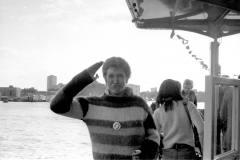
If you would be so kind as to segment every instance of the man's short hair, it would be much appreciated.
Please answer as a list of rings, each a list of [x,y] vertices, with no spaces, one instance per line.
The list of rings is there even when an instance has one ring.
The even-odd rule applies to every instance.
[[[182,84],[185,85],[191,85],[192,89],[193,87],[193,81],[189,79],[185,79],[184,83]]]
[[[107,69],[110,67],[121,68],[123,68],[126,75],[128,79],[130,78],[131,74],[131,69],[127,61],[124,59],[120,57],[110,57],[112,58],[108,58],[104,63],[102,69],[103,76],[105,77],[107,73]]]

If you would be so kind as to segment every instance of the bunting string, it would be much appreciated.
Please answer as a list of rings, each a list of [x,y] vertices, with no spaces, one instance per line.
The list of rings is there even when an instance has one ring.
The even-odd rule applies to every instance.
[[[197,55],[194,55],[192,50],[190,49],[190,45],[188,45],[189,41],[190,40],[187,40],[184,38],[178,35],[176,35],[179,40],[182,41],[183,46],[184,45],[186,45],[186,49],[188,50],[189,55],[192,55],[190,56],[196,59],[194,60],[197,60],[199,62],[203,69],[208,70],[209,70],[208,67],[201,58],[197,57]],[[171,40],[175,35],[175,31],[173,29],[170,36]]]

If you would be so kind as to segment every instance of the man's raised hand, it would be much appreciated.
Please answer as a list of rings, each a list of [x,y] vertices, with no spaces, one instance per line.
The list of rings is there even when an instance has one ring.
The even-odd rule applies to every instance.
[[[103,61],[99,61],[101,62],[98,62],[94,64],[88,68],[87,69],[87,70],[89,74],[93,79],[94,80],[96,80],[98,77],[98,75],[94,76],[98,69],[102,66],[104,62]]]

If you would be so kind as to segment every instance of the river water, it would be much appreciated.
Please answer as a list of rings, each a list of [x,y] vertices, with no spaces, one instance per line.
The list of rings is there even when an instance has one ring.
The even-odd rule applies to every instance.
[[[14,102],[4,103],[0,100],[0,160],[67,160],[65,159],[74,160],[92,160],[92,155],[91,144],[89,134],[86,125],[82,121],[58,115],[52,112],[49,107],[49,102]],[[200,103],[201,109],[204,104]]]
[[[89,134],[86,125],[82,121],[61,116],[54,113],[49,109],[49,102],[40,102],[36,103],[26,102],[14,102],[4,103],[0,100],[0,160],[67,160],[65,159],[74,160],[92,160],[92,155],[91,144]]]

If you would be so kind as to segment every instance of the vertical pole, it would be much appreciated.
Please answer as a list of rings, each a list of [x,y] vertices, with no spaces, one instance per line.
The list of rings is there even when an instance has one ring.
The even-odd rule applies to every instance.
[[[216,98],[217,91],[213,81],[215,82],[214,77],[218,76],[220,71],[219,62],[219,44],[217,41],[219,31],[220,31],[218,27],[214,24],[209,24],[209,32],[213,37],[214,41],[210,43],[210,66],[209,71],[210,77],[206,76],[205,81],[205,92],[206,90],[205,97],[205,116],[204,121],[206,121],[205,125],[204,126],[204,150],[203,159],[214,159],[216,148],[216,132],[217,118],[216,105],[215,105],[217,97]]]
[[[216,39],[215,37],[213,42],[211,42],[210,47],[210,53],[211,51],[210,56],[210,75],[214,76],[218,76],[219,74],[219,68],[220,70],[219,65],[219,43],[217,41],[217,37]]]

